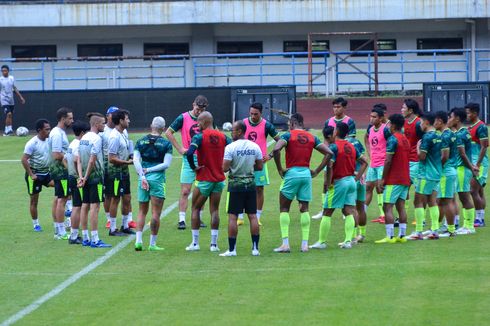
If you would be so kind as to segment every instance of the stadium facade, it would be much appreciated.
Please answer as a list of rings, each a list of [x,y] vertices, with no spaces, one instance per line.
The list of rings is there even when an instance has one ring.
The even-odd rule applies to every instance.
[[[296,84],[301,92],[307,88],[307,34],[313,32],[377,32],[379,55],[379,90],[421,89],[421,82],[446,81],[483,81],[489,78],[490,0],[346,0],[199,1],[7,1],[0,5],[1,46],[0,53],[3,62],[12,65],[20,89],[56,89],[225,86]],[[319,92],[341,92],[373,89],[374,55],[372,43],[363,48],[366,52],[351,53],[370,37],[364,35],[316,35],[313,44],[313,61],[314,91]],[[59,59],[24,62],[31,57],[55,57]],[[172,55],[176,57],[141,57],[145,55]],[[86,56],[96,58],[80,60]]]

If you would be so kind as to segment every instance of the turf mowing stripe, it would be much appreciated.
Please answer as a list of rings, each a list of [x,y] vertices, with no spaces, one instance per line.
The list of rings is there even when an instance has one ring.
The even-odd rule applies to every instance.
[[[101,257],[96,260],[60,284],[52,290],[35,301],[25,308],[21,310],[4,321],[1,326],[11,325],[39,308],[41,305],[57,295],[84,276],[86,275],[105,262],[135,239],[135,235],[131,235],[119,243],[113,248]],[[162,219],[178,206],[178,201],[176,201],[162,212],[160,219]],[[145,225],[144,231],[149,230],[149,225]]]
[[[0,163],[5,163],[16,162],[20,162],[20,160],[0,160]]]

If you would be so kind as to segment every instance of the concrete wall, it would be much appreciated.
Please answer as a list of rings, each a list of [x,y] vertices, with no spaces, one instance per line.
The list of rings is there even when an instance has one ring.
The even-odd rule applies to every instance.
[[[0,10],[0,27],[23,27],[36,26],[55,27],[78,26],[108,26],[165,24],[216,23],[272,23],[295,22],[327,22],[401,20],[426,19],[477,18],[485,18],[490,16],[489,0],[351,0],[328,0],[324,1],[314,0],[272,0],[268,1],[256,0],[203,0],[199,1],[176,1],[154,2],[74,4],[53,4],[37,5],[5,4]]]

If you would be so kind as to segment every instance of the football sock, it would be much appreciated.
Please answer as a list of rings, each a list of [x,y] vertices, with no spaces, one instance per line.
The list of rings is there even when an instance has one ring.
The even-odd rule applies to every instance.
[[[357,227],[354,227],[352,237],[353,240],[357,235]]]
[[[400,223],[399,226],[399,237],[401,238],[406,236],[406,232],[407,224],[405,223]]]
[[[142,231],[136,231],[136,243],[142,243]]]
[[[455,231],[455,225],[453,224],[448,224],[448,230],[450,233],[454,233]]]
[[[423,207],[419,207],[421,208],[415,208],[414,211],[416,222],[416,232],[422,232],[423,230],[423,224],[425,216],[425,211]]]
[[[304,212],[300,214],[300,219],[302,234],[302,239],[303,241],[307,241],[309,240],[310,222],[310,216],[309,212]]]
[[[393,238],[394,234],[394,224],[385,224],[385,226],[386,234],[387,238]]]
[[[194,245],[198,245],[199,243],[199,229],[195,230],[192,230],[192,235],[193,243]]]
[[[78,229],[74,229],[72,228],[71,230],[70,239],[73,240],[77,239],[78,235]]]
[[[352,236],[355,225],[355,221],[353,215],[347,215],[345,219],[345,242],[348,242],[352,240]]]
[[[484,221],[484,209],[480,209],[482,210],[478,210],[474,211],[476,212],[476,219],[481,220],[479,221]]]
[[[65,231],[64,223],[58,223],[58,234],[63,236],[64,235],[66,234],[66,229]]]
[[[460,217],[459,215],[455,215],[454,221],[455,225],[459,225],[459,221]]]
[[[228,236],[229,247],[229,251],[231,252],[235,251],[236,239],[237,238],[229,237]]]
[[[257,210],[256,215],[258,220],[260,220],[262,212],[262,210]]]
[[[116,217],[110,217],[110,231],[113,232],[116,230]]]
[[[110,213],[109,212],[105,212],[106,218],[106,220],[110,222]]]
[[[366,235],[366,228],[365,224],[364,226],[359,226],[361,225],[358,226],[359,234],[365,237]]]
[[[57,222],[53,222],[54,232],[54,234],[58,234],[58,223]]]
[[[289,231],[290,217],[288,212],[281,212],[280,215],[280,221],[281,235],[283,239],[289,237]]]
[[[259,248],[259,243],[260,235],[251,235],[252,241],[252,245],[253,243],[252,249],[254,249],[258,250]]]
[[[242,220],[244,219],[244,215],[245,214],[241,213],[239,215],[238,213],[238,218]]]
[[[217,245],[218,235],[218,231],[219,233],[218,229],[211,229],[211,245]]]
[[[383,203],[383,194],[378,194],[377,197],[378,208],[380,213],[380,216],[384,216]]]
[[[319,242],[321,243],[325,243],[327,239],[327,237],[330,231],[331,225],[331,217],[329,216],[323,216],[320,224],[319,233]]]
[[[73,209],[72,200],[67,200],[65,207],[66,210],[71,211]]]
[[[156,244],[157,239],[158,235],[154,235],[150,234],[150,246],[155,246]]]
[[[39,221],[38,218],[34,218],[36,219],[32,219],[33,227],[34,227],[38,225],[39,225]]]
[[[97,243],[99,241],[98,232],[99,231],[91,231],[91,238],[93,243]]]
[[[433,207],[429,207],[429,213],[431,220],[431,231],[435,231],[439,229],[439,207],[437,206],[431,206]]]
[[[185,212],[181,212],[183,211],[179,212],[179,222],[185,222],[186,216],[186,212],[184,211]]]
[[[122,215],[122,225],[124,229],[126,229],[130,226],[128,226],[129,221],[128,219],[128,215]]]
[[[133,221],[132,216],[132,212],[129,212],[128,215],[128,222],[129,222]]]
[[[82,236],[84,241],[90,240],[89,233],[89,231],[87,230],[82,230]]]
[[[475,213],[475,209],[473,208],[471,209],[466,209],[466,218],[468,222],[468,224],[467,228],[471,230],[474,230]]]

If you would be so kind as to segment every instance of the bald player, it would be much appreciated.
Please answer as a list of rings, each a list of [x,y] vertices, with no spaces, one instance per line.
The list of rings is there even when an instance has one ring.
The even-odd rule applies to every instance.
[[[193,192],[192,201],[192,213],[191,217],[192,227],[192,241],[190,245],[186,247],[186,251],[195,251],[200,250],[199,241],[200,218],[199,214],[208,197],[210,199],[211,229],[211,237],[210,252],[216,252],[220,251],[217,244],[219,223],[219,206],[221,197],[221,193],[224,188],[225,176],[222,167],[225,148],[232,141],[222,133],[213,128],[213,119],[212,114],[206,111],[201,113],[198,118],[198,122],[201,132],[193,137],[186,155],[187,160],[191,169],[196,172],[196,176],[197,184]],[[194,154],[198,150],[197,161],[198,165],[196,166],[194,160]]]

